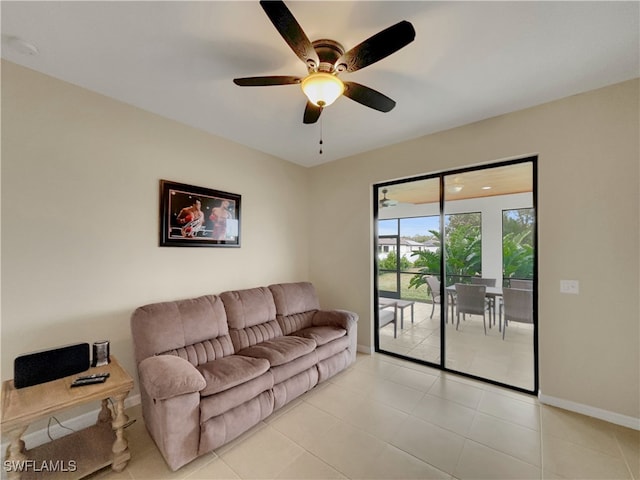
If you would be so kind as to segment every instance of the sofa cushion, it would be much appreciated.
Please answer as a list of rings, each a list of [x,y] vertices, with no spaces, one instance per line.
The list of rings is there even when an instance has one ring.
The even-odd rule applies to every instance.
[[[258,377],[267,371],[270,366],[269,362],[265,359],[248,357],[237,355],[233,355],[218,359],[196,367],[206,381],[206,387],[200,391],[201,396],[207,396],[224,391]]]
[[[276,316],[275,307],[271,291],[265,287],[256,288],[234,291],[228,291],[221,294],[230,329],[242,329],[269,322],[275,320]]]
[[[274,379],[274,385],[282,382],[310,368],[315,367],[319,360],[319,359],[315,349],[314,351],[285,364],[277,366],[272,366],[270,370]]]
[[[216,394],[201,398],[200,407],[200,423],[204,423],[211,418],[220,415],[253,399],[262,393],[274,388],[273,374],[269,371],[256,378],[232,388]]]
[[[259,343],[267,341],[277,337],[281,337],[283,333],[280,326],[276,320],[272,320],[272,321],[257,325],[241,329],[231,329],[229,335],[235,351],[236,353],[243,349]]]
[[[268,360],[271,366],[276,366],[284,364],[309,353],[315,349],[316,343],[314,340],[295,336],[284,336],[265,341],[241,350],[237,353],[240,355],[258,358],[262,358]]]
[[[338,327],[328,326],[317,326],[307,328],[294,333],[293,335],[311,339],[315,341],[317,345],[323,345],[346,335],[346,330]]]
[[[350,340],[348,336],[343,336],[330,342],[320,346],[316,347],[316,352],[318,357],[318,361],[324,360],[349,348],[350,346]]]
[[[234,353],[234,348],[232,341],[229,335],[224,335],[219,337],[183,347],[165,352],[162,352],[163,355],[174,355],[189,361],[192,365],[197,366]]]
[[[308,282],[299,282],[295,283],[290,283],[271,285],[269,288],[272,293],[276,308],[276,315],[287,316],[319,309],[319,303],[314,286]]]
[[[277,315],[277,320],[284,335],[294,334],[299,331],[313,326],[313,319],[317,311],[315,310],[285,316]]]
[[[228,335],[227,319],[225,309],[220,297],[211,295],[176,301],[151,304],[137,308],[133,313],[131,319],[131,326],[137,363],[148,357],[184,348],[190,345]],[[226,355],[232,353],[231,344],[227,339],[220,348],[219,355]]]

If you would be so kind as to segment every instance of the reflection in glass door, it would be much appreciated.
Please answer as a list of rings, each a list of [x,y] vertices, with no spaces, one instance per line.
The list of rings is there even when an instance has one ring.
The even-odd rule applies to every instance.
[[[378,266],[379,270],[378,283],[378,290],[382,297],[399,298],[400,286],[400,276],[399,272],[400,268],[400,258],[397,253],[400,251],[400,236],[396,233],[394,234],[379,234],[378,239]],[[379,225],[379,232],[397,232],[397,222],[393,221],[381,221]]]
[[[531,158],[480,168],[471,168],[449,173],[378,185],[374,190],[377,200],[374,210],[376,215],[376,296],[377,310],[376,349],[452,371],[531,392],[537,391],[536,250],[535,159]],[[386,322],[378,323],[382,311],[395,311],[396,321],[389,322],[389,313],[383,314]]]
[[[394,185],[382,186],[378,189],[377,218],[377,256],[376,301],[378,305],[377,344],[380,350],[422,361],[437,364],[441,364],[440,292],[439,283],[440,257],[438,251],[440,242],[439,182],[438,177],[421,179]],[[390,315],[395,315],[395,319],[390,322]]]

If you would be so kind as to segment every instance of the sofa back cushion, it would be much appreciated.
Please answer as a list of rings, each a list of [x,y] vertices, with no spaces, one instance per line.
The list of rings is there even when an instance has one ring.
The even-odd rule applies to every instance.
[[[196,366],[234,353],[233,346],[230,338],[225,309],[220,296],[208,295],[197,298],[152,304],[140,307],[133,312],[131,319],[131,328],[133,337],[136,361],[138,363],[151,356],[163,354],[171,354],[179,356]]]
[[[259,287],[250,289],[223,292],[220,296],[223,301],[228,321],[230,337],[236,351],[284,335],[276,319],[275,305],[271,291],[265,287]]]
[[[315,289],[311,283],[307,282],[299,282],[297,283],[288,283],[272,285],[269,288],[272,292],[276,308],[277,319],[283,331],[286,335],[312,326],[312,319],[316,311],[320,308],[318,298]]]

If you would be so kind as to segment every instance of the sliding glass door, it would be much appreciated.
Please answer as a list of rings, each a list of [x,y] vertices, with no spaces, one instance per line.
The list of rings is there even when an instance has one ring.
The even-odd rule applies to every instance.
[[[388,353],[530,392],[537,390],[536,359],[536,268],[535,157],[481,168],[472,168],[374,186],[376,238],[376,350]]]

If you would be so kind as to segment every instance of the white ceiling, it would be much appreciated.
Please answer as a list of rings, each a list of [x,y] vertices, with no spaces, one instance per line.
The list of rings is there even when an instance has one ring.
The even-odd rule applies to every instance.
[[[302,125],[305,98],[298,85],[246,88],[233,85],[232,78],[268,75],[306,75],[305,65],[293,54],[256,1],[138,2],[59,2],[1,1],[2,58],[298,164],[310,166],[513,111],[640,76],[640,2],[486,2],[366,1],[286,2],[289,8],[310,39],[329,38],[339,41],[348,49],[399,20],[409,20],[416,29],[416,40],[398,52],[358,72],[342,74],[342,78],[362,83],[393,98],[398,106],[388,114],[377,112],[343,97],[323,112],[324,154],[318,154],[320,124]],[[38,47],[39,55],[25,55],[10,46],[15,36]]]

